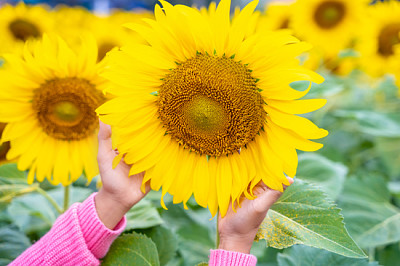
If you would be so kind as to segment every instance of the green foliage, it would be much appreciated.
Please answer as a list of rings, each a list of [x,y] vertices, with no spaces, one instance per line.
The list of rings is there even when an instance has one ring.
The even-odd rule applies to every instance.
[[[357,246],[348,234],[344,226],[343,219],[338,208],[331,202],[326,197],[322,192],[306,182],[296,180],[285,192],[269,211],[266,218],[262,224],[257,235],[258,239],[265,239],[268,246],[276,248],[284,248],[289,247],[295,244],[303,244],[328,250],[348,257],[361,258],[365,256],[361,249]]]
[[[325,265],[356,266],[378,266],[377,262],[370,263],[365,259],[358,259],[346,257],[320,249],[305,246],[301,245],[297,245],[287,249],[282,253],[278,254],[278,266],[298,266],[321,265]]]
[[[132,229],[140,229],[153,227],[162,224],[163,222],[157,210],[149,200],[143,199],[137,204],[126,214],[127,220],[127,230]]]
[[[31,245],[31,244],[28,238],[14,226],[5,226],[0,228],[0,265],[7,265],[26,249]]]
[[[154,243],[151,239],[144,235],[136,233],[130,234],[125,234],[119,237],[115,240],[106,256],[102,261],[102,265],[140,265],[159,266],[160,264],[158,258],[156,245]]]
[[[333,113],[335,115],[342,118],[345,118],[347,123],[351,123],[355,130],[370,135],[378,137],[400,137],[400,124],[391,117],[390,114],[381,113],[365,110],[359,110],[355,111],[351,110],[339,110]]]
[[[167,205],[169,211],[163,211],[162,216],[165,222],[165,226],[171,229],[174,234],[175,232],[178,242],[178,254],[182,261],[179,265],[184,266],[190,266],[198,264],[205,261],[208,257],[210,249],[215,248],[215,234],[216,218],[209,222],[210,215],[207,209],[194,209],[184,210],[181,205],[174,205],[171,203]]]
[[[7,211],[13,222],[20,230],[31,236],[34,240],[40,237],[49,230],[59,214],[53,206],[40,194],[35,192],[15,198],[9,206],[8,205]],[[88,197],[92,191],[86,188],[72,187],[70,189],[70,203],[75,202],[82,201]],[[59,187],[48,191],[48,195],[51,197],[60,205],[62,204],[64,192],[64,187]]]
[[[20,195],[31,192],[36,190],[37,185],[29,186],[26,181],[26,174],[18,170],[16,164],[5,164],[0,166],[0,210],[5,209],[8,204],[11,203],[12,199]]]
[[[348,171],[347,167],[343,164],[334,162],[318,154],[310,153],[304,153],[299,156],[299,165],[298,170],[297,177],[301,179],[309,182],[316,186],[318,186],[332,199],[336,199],[340,193],[343,187],[344,182]]]
[[[396,242],[400,240],[400,210],[389,202],[391,197],[389,190],[387,189],[385,180],[380,175],[364,174],[360,176],[351,178],[346,181],[343,193],[340,198],[339,203],[342,208],[348,230],[358,243],[365,248],[374,247],[391,243]]]
[[[178,243],[176,238],[174,234],[168,228],[161,226],[157,226],[150,229],[140,231],[152,239],[152,240],[156,245],[159,257],[160,265],[167,265],[168,261],[169,263],[173,257],[176,256],[176,252],[178,248]]]

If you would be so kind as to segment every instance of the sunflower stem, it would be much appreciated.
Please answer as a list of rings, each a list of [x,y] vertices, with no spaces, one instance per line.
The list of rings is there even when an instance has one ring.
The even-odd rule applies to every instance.
[[[66,186],[65,185],[64,192],[64,201],[63,206],[64,212],[68,209],[69,205],[69,199],[70,185]]]
[[[59,205],[56,202],[46,191],[39,187],[37,187],[36,190],[39,193],[54,207],[59,214],[62,214],[63,212],[63,211]]]

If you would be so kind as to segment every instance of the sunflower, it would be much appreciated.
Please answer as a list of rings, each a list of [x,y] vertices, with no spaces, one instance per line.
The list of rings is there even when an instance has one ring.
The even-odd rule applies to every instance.
[[[265,14],[261,17],[259,25],[270,30],[288,29],[290,26],[291,15],[293,3],[289,2],[274,1],[267,4]]]
[[[230,18],[230,0],[223,0],[207,12],[180,5],[173,6],[164,1],[155,7],[155,20],[147,20],[148,25],[127,25],[142,35],[149,45],[139,44],[123,47],[118,51],[112,51],[109,56],[109,67],[103,75],[113,83],[107,91],[116,97],[96,109],[102,121],[112,126],[114,142],[120,153],[114,162],[115,166],[123,156],[126,163],[131,164],[130,175],[146,171],[143,184],[149,181],[153,191],[162,188],[163,197],[167,192],[173,196],[173,202],[186,204],[192,194],[200,206],[208,207],[213,216],[219,208],[222,217],[226,214],[230,200],[234,207],[243,195],[253,199],[252,190],[261,180],[271,188],[282,191],[282,184],[289,185],[284,173],[290,176],[295,176],[297,165],[296,149],[311,151],[321,148],[322,144],[312,142],[307,139],[317,139],[327,135],[327,131],[319,128],[305,118],[294,115],[316,110],[324,105],[326,101],[321,99],[297,100],[306,94],[308,90],[302,92],[291,89],[289,83],[299,80],[307,80],[319,83],[324,80],[319,75],[300,66],[296,57],[310,46],[283,32],[254,32],[245,38],[249,31],[247,22],[251,21],[257,1],[249,3],[231,23]],[[166,206],[161,198],[161,205]]]
[[[1,7],[0,8],[0,32],[1,36],[0,49],[0,53],[9,52],[15,49],[18,50],[22,47],[24,42],[29,39],[40,38],[44,32],[50,32],[53,28],[53,24],[52,15],[49,11],[47,6],[42,6],[38,5],[34,6],[27,6],[22,2],[21,2],[15,6],[7,4]]]
[[[115,48],[132,43],[137,43],[135,42],[143,43],[146,41],[136,33],[129,30],[121,26],[128,21],[133,22],[140,22],[142,18],[151,17],[151,15],[147,12],[140,13],[138,14],[118,11],[114,11],[110,16],[106,17],[97,17],[91,20],[89,26],[89,31],[93,33],[97,41],[98,47],[98,59],[102,60],[108,52]]]
[[[6,159],[6,155],[10,148],[10,144],[9,142],[5,142],[1,144],[0,145],[0,165],[7,162],[9,161]],[[1,137],[3,132],[6,125],[5,123],[0,123],[0,137]]]
[[[298,0],[293,6],[293,11],[292,24],[295,34],[303,40],[312,44],[316,49],[320,49],[325,56],[332,57],[336,55],[343,49],[348,47],[355,37],[355,32],[358,32],[360,26],[363,22],[365,14],[365,8],[367,4],[367,0],[354,0],[350,1],[346,0]]]
[[[99,106],[106,100],[102,92],[107,84],[105,80],[99,77],[98,72],[102,70],[103,64],[97,64],[97,47],[94,39],[88,37],[82,42],[82,46],[74,52],[61,38],[53,36],[49,37],[46,33],[41,41],[26,42],[22,57],[12,54],[4,54],[5,64],[0,70],[0,78],[2,82],[2,89],[0,93],[0,121],[7,123],[2,136],[1,142],[10,141],[11,148],[7,154],[7,159],[17,159],[17,165],[20,170],[30,169],[27,182],[32,183],[36,175],[37,181],[41,182],[46,178],[54,185],[61,184],[65,186],[77,180],[84,171],[89,181],[98,173],[98,167],[96,162],[98,121],[95,110]]]
[[[396,1],[389,1],[387,2],[383,2],[370,6],[368,10],[368,23],[366,30],[362,31],[362,35],[356,49],[361,53],[360,64],[362,69],[372,76],[381,76],[388,72],[392,72],[395,64],[396,66],[398,58],[396,60],[394,45],[399,44],[400,40],[399,36],[400,32],[400,2]]]

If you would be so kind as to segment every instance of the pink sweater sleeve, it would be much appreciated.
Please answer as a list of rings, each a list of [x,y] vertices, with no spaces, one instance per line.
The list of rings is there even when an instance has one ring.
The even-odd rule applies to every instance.
[[[238,252],[228,251],[220,249],[216,249],[218,250],[210,250],[209,266],[255,266],[257,262],[257,258],[254,256],[250,254],[246,254]]]
[[[126,218],[124,217],[113,230],[108,229],[100,220],[97,214],[94,201],[95,193],[94,193],[82,203],[75,203],[63,214],[58,218],[49,232],[33,245],[25,251],[15,260],[10,265],[69,265],[99,265],[99,259],[105,256],[110,246],[117,236],[124,230],[126,223]]]

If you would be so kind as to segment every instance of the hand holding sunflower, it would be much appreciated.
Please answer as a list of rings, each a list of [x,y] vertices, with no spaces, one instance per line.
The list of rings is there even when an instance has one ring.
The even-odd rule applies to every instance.
[[[98,136],[99,144],[99,149],[97,159],[98,161],[100,174],[103,186],[95,198],[96,203],[96,207],[99,217],[107,227],[111,229],[115,227],[125,214],[149,192],[150,188],[147,183],[145,194],[140,190],[144,176],[144,172],[137,174],[133,176],[129,176],[130,166],[126,164],[123,160],[113,169],[112,165],[113,159],[117,156],[118,152],[112,149],[111,138],[111,127],[101,122]]]

